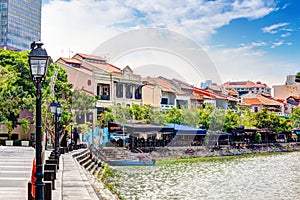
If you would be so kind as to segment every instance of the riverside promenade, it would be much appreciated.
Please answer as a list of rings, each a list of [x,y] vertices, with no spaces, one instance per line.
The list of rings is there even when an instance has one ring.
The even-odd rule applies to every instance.
[[[32,161],[35,155],[35,149],[31,147],[0,146],[0,200],[5,200],[9,199],[18,200],[27,200],[28,195],[27,190],[27,184],[31,177]],[[75,160],[72,155],[83,150],[80,149],[60,156],[60,169],[57,173],[57,178],[55,181],[55,190],[52,190],[52,200],[99,200],[98,196],[94,190],[81,166]],[[46,151],[46,158],[50,155],[50,151]]]

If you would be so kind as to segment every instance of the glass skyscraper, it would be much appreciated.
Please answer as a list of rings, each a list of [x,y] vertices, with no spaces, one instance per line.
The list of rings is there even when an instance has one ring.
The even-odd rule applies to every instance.
[[[42,0],[0,0],[0,36],[1,40],[0,47],[2,49],[12,49],[18,51],[25,51],[30,49],[30,44],[34,41],[39,41],[41,34],[41,10]]]

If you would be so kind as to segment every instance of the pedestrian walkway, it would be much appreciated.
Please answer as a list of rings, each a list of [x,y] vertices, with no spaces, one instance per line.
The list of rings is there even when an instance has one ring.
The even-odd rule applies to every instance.
[[[76,153],[83,150],[81,149],[82,150],[77,150],[71,153],[63,154],[61,155],[60,166],[62,170],[60,170],[61,182],[62,200],[95,200],[99,199],[96,193],[90,184],[89,181],[82,168],[75,160],[72,155]],[[59,198],[54,197],[55,200]]]
[[[32,167],[32,162],[35,155],[35,149],[31,147],[0,146],[0,200],[27,200],[28,196],[27,190],[28,188],[27,184],[31,177]],[[81,151],[84,149],[80,149],[60,156],[60,168],[57,173],[57,178],[55,181],[55,190],[52,190],[52,200],[97,200],[99,199],[96,193],[90,184],[89,181],[82,168],[75,160],[72,155]],[[45,155],[47,159],[51,151],[47,150]]]
[[[7,199],[15,200],[27,200],[27,184],[31,177],[32,163],[35,154],[35,150],[31,147],[26,147],[4,146],[0,146],[0,200],[9,200]]]

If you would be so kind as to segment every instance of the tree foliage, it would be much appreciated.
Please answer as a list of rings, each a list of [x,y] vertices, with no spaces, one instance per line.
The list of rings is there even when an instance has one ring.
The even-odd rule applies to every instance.
[[[291,119],[292,123],[294,128],[300,128],[300,107],[295,107],[292,112]]]
[[[300,83],[300,73],[299,71],[296,75],[295,81],[299,83]]]
[[[262,109],[262,110],[254,115],[254,126],[258,128],[268,129],[273,130],[278,133],[283,131],[288,132],[290,132],[292,128],[292,124],[289,122],[284,118],[282,118],[274,113],[274,112],[267,111],[266,109]]]
[[[17,121],[20,111],[24,109],[28,109],[32,108],[33,99],[35,90],[32,82],[30,76],[30,71],[27,62],[27,53],[2,50],[0,50],[0,112],[1,116],[0,119],[10,121],[12,124],[12,128],[16,128],[18,123]]]

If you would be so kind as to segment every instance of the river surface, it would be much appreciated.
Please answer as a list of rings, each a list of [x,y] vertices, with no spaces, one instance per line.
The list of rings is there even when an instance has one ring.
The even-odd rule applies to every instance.
[[[127,199],[152,199],[159,200],[174,199],[187,200],[214,199],[218,200],[223,199],[235,200],[234,199],[264,200],[268,199],[272,200],[276,199],[280,200],[289,199],[289,200],[300,199],[300,152],[295,152],[291,153],[274,154],[262,156],[248,157],[222,160],[187,162],[181,162],[165,164],[161,164],[149,167],[115,167],[121,173],[118,182],[121,186],[117,188],[121,196]]]

